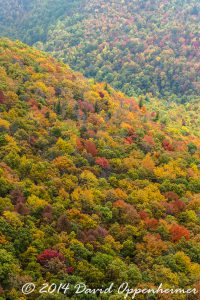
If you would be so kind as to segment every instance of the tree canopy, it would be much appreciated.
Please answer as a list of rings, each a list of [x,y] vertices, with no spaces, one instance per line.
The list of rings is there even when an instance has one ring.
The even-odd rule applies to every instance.
[[[74,72],[66,65],[46,54],[19,42],[13,42],[7,39],[0,39],[0,285],[0,299],[63,299],[62,295],[39,295],[37,291],[27,297],[21,294],[21,287],[24,283],[33,282],[39,285],[44,282],[84,282],[91,288],[106,286],[113,282],[117,285],[125,281],[137,287],[154,287],[162,282],[164,287],[194,288],[198,285],[200,270],[199,263],[199,231],[200,227],[198,214],[200,199],[200,140],[191,120],[194,116],[189,110],[182,109],[183,114],[179,115],[175,104],[170,115],[163,123],[161,111],[159,116],[144,105],[148,99],[127,97],[107,84],[85,79],[82,74]],[[64,296],[73,299],[101,299],[96,295],[75,297],[69,292]],[[175,126],[185,118],[184,127]],[[180,299],[180,295],[173,295],[172,300]],[[116,299],[108,294],[103,299]],[[185,294],[181,299],[187,299]]]

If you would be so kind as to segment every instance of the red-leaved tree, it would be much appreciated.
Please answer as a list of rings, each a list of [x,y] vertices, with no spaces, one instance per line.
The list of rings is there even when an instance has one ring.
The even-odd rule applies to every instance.
[[[48,261],[54,258],[58,258],[60,261],[64,261],[65,260],[64,256],[60,253],[58,252],[60,251],[49,249],[45,249],[42,253],[37,256],[37,260],[41,265],[45,265]]]
[[[104,169],[108,169],[109,167],[109,163],[107,159],[103,157],[100,157],[96,159],[96,164],[97,164],[103,168]]]
[[[179,241],[183,236],[186,240],[188,240],[190,239],[190,233],[188,229],[183,226],[176,224],[172,225],[172,226],[170,230],[171,236],[172,241],[175,242]]]

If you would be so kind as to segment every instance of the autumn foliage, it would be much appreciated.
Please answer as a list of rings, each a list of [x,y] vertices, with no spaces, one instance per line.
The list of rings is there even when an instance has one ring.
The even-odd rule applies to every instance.
[[[162,108],[159,117],[146,107],[142,110],[143,101],[150,102],[145,96],[130,98],[112,88],[109,84],[101,83],[86,79],[79,73],[73,72],[69,67],[46,54],[17,41],[13,42],[7,39],[0,39],[0,87],[2,91],[0,105],[0,284],[1,299],[22,299],[21,287],[23,283],[32,282],[38,287],[47,282],[69,282],[73,285],[77,282],[83,282],[90,288],[106,287],[113,282],[116,287],[123,282],[127,282],[136,287],[155,287],[162,281],[164,286],[194,288],[198,282],[199,266],[199,233],[200,155],[200,146],[199,133],[193,119],[198,123],[198,111],[189,104],[187,110],[174,104],[166,119],[166,111]],[[46,295],[61,299],[74,297],[71,291],[65,295]],[[37,290],[30,297],[34,299],[42,299]],[[99,295],[92,295],[93,300],[99,299]],[[183,117],[187,124],[182,126]],[[157,105],[158,100],[150,98]]]
[[[59,260],[63,261],[64,259],[63,255],[58,252],[60,251],[56,251],[51,249],[47,249],[42,252],[42,253],[37,256],[37,261],[41,264],[43,265],[48,261],[54,258],[58,258]]]
[[[190,234],[189,230],[188,230],[183,226],[181,226],[177,224],[178,225],[172,225],[171,229],[170,230],[172,241],[176,242],[180,240],[182,238],[186,238],[184,239],[189,240],[190,236]]]

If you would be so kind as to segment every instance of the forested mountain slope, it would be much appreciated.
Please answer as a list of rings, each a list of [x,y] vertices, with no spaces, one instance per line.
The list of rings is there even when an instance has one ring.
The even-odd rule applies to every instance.
[[[5,18],[7,18],[6,29],[2,31],[1,35],[8,34],[13,37],[17,37],[30,44],[43,41],[36,46],[52,53],[55,57],[60,58],[77,70],[82,72],[89,77],[94,77],[99,81],[106,81],[116,88],[121,90],[129,95],[151,93],[155,96],[166,99],[184,103],[198,97],[200,91],[199,76],[200,72],[199,63],[199,37],[200,27],[199,0],[147,0],[120,0],[116,1],[98,0],[86,1],[82,0],[72,1],[49,1],[31,1],[30,6],[27,1],[11,0],[6,1],[0,0],[2,9],[0,15],[1,24],[5,24]],[[13,17],[14,26],[8,33],[7,29],[12,22]],[[20,17],[15,18],[16,14]]]
[[[0,42],[0,268],[0,299],[118,299],[113,294],[100,296],[81,294],[73,297],[73,291],[69,290],[65,296],[44,294],[39,295],[37,288],[33,294],[22,297],[20,290],[23,283],[34,282],[38,288],[43,282],[70,283],[85,282],[90,288],[107,287],[114,281],[114,288],[127,281],[131,287],[156,287],[162,282],[164,287],[197,288],[200,274],[199,257],[199,234],[200,226],[198,217],[200,185],[200,140],[194,135],[182,133],[181,127],[174,129],[159,121],[158,116],[148,111],[142,103],[113,90],[108,84],[97,84],[92,80],[86,80],[80,73],[75,73],[67,66],[57,61],[46,54],[33,49],[19,42],[15,43],[3,38]],[[172,300],[188,299],[187,295],[170,295]],[[190,299],[197,299],[195,295],[190,295]],[[176,115],[177,121],[183,116]]]
[[[72,8],[76,8],[80,1],[78,0],[69,0],[65,1],[59,0],[31,0],[33,1],[25,0],[0,0],[0,36],[8,36],[22,40],[27,43],[32,44],[39,40],[43,41],[47,39],[46,38],[49,27],[54,25],[57,21],[60,18],[67,13],[68,17]]]

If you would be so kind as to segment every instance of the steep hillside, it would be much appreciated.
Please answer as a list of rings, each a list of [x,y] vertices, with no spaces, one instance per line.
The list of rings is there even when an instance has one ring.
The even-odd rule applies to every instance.
[[[1,7],[0,20],[4,17],[0,24],[6,24],[1,34],[19,38],[27,43],[32,44],[41,41],[37,46],[52,53],[56,57],[61,59],[77,70],[82,72],[89,77],[94,77],[99,81],[105,81],[129,95],[136,95],[150,93],[157,97],[184,103],[192,100],[198,97],[200,91],[199,80],[199,37],[200,27],[199,0],[190,1],[184,0],[151,0],[147,1],[139,0],[122,0],[116,1],[98,0],[86,1],[82,0],[72,1],[49,0],[41,1],[35,0],[29,5],[27,1],[21,0],[10,0],[6,1],[0,0]],[[14,23],[14,27],[8,32],[9,25]]]
[[[200,227],[198,215],[200,186],[200,140],[188,131],[186,135],[179,127],[172,129],[172,125],[161,123],[158,115],[147,111],[141,99],[129,98],[114,90],[107,84],[97,84],[92,80],[86,80],[81,74],[72,72],[70,68],[47,55],[21,43],[2,39],[0,43],[0,278],[0,299],[123,299],[115,295],[115,290],[122,282],[128,282],[130,287],[151,288],[159,286],[162,281],[164,288],[182,288],[197,287],[200,273],[199,258],[199,234]],[[60,293],[53,296],[46,294],[40,295],[37,289],[27,297],[21,294],[22,284],[33,281],[38,288],[43,282],[70,283],[84,282],[91,288],[108,287],[113,281],[114,285],[113,295],[90,295],[82,294],[74,296],[73,290],[68,290],[65,297]],[[178,295],[171,295],[170,300],[195,299],[196,295]],[[176,122],[183,117],[176,114]],[[174,114],[169,122],[173,124]]]

